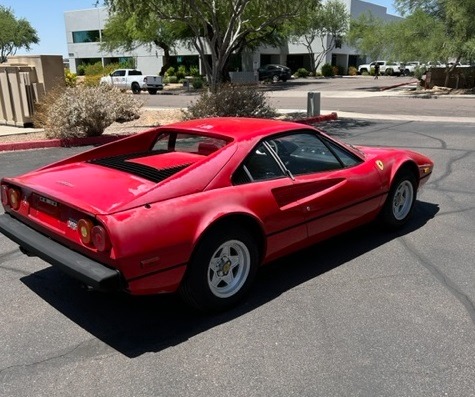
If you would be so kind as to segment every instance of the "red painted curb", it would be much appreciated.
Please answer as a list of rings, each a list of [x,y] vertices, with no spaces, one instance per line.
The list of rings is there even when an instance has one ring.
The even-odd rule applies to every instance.
[[[336,111],[331,113],[326,115],[322,115],[296,120],[295,121],[299,123],[306,124],[312,124],[326,121],[335,120],[338,118]]]
[[[72,147],[92,145],[101,145],[123,138],[130,135],[103,135],[103,136],[79,138],[55,139],[22,142],[0,143],[0,151],[8,151],[23,150],[44,148],[63,147]]]

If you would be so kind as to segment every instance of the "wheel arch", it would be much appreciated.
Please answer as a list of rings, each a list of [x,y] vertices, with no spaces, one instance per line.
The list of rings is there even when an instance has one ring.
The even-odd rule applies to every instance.
[[[419,170],[417,164],[412,160],[407,159],[403,162],[397,167],[395,167],[391,176],[391,181],[390,185],[392,185],[393,181],[401,174],[405,172],[409,172],[413,174],[417,183],[416,189],[417,188],[418,188],[420,181]]]
[[[238,226],[249,231],[255,240],[259,256],[259,263],[262,263],[266,250],[266,243],[265,234],[262,225],[259,220],[250,214],[246,213],[240,213],[237,212],[233,213],[229,213],[214,220],[200,230],[193,247],[192,256],[205,236],[217,230],[228,227],[234,227]]]

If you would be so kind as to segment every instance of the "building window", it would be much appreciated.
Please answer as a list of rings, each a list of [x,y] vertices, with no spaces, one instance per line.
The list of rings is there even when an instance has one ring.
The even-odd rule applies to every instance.
[[[91,31],[84,31],[72,32],[73,38],[73,43],[85,43],[100,42],[100,34],[99,30],[93,30]]]

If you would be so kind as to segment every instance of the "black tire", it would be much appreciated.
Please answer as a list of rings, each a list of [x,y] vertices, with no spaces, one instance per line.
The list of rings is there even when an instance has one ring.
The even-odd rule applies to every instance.
[[[279,82],[280,78],[278,75],[273,75],[272,77],[272,81],[275,83]]]
[[[232,228],[228,226],[229,230],[216,229],[209,232],[205,235],[193,254],[179,291],[182,298],[186,303],[203,312],[215,312],[231,307],[241,300],[248,292],[256,273],[258,265],[258,249],[251,235],[242,228]]]
[[[131,89],[133,94],[140,94],[141,91],[140,86],[138,83],[134,82],[133,84],[132,82]]]
[[[394,70],[392,68],[388,68],[387,70],[386,68],[385,74],[389,76],[392,76],[394,74]]]
[[[402,170],[394,179],[387,198],[380,214],[380,219],[383,225],[384,226],[390,229],[396,229],[405,225],[412,216],[417,193],[417,182],[415,174],[408,170]]]
[[[151,95],[156,95],[157,91],[157,89],[148,89],[148,93]]]

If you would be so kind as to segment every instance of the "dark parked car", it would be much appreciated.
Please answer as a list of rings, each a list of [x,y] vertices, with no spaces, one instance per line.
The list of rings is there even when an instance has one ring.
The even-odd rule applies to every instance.
[[[268,79],[271,79],[273,82],[284,81],[284,82],[291,78],[291,69],[287,67],[282,65],[273,64],[265,65],[258,69],[259,79],[260,81]]]

